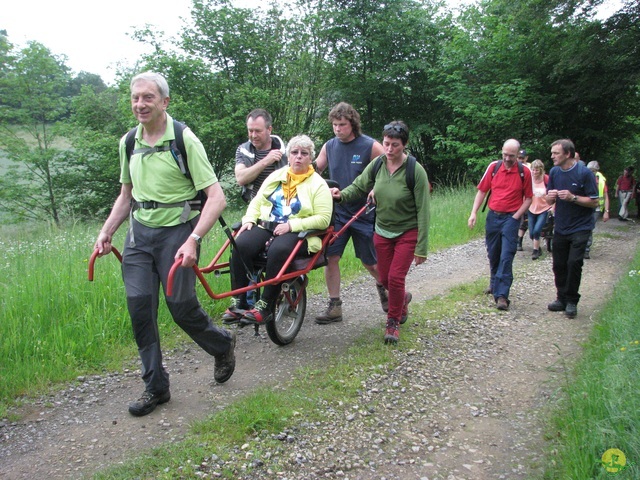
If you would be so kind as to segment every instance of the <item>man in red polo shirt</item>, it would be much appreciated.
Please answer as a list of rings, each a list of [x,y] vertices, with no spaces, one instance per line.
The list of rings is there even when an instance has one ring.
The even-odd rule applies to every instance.
[[[518,231],[521,217],[525,215],[531,203],[533,194],[530,168],[523,168],[522,174],[517,164],[517,157],[521,144],[515,139],[508,139],[502,147],[502,162],[495,172],[497,161],[491,162],[478,186],[478,190],[468,222],[469,229],[475,227],[478,211],[488,193],[492,191],[488,202],[489,210],[486,220],[485,240],[490,266],[490,290],[493,295],[499,310],[509,310],[509,292],[513,279],[512,266],[517,246]]]

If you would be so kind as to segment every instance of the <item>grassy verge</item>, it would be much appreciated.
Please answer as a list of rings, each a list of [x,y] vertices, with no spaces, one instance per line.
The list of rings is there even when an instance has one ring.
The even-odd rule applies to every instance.
[[[573,371],[567,373],[565,397],[552,419],[548,434],[552,445],[545,477],[549,479],[598,479],[607,478],[640,479],[640,396],[637,391],[640,380],[640,252],[638,252],[626,276],[617,284],[612,297],[598,316],[590,338],[585,347],[583,357]],[[603,454],[607,461],[611,461],[611,453],[617,453],[609,449],[619,449],[627,459],[618,458],[618,466],[603,467]]]
[[[353,412],[353,405],[358,403],[359,392],[365,380],[375,373],[382,375],[396,368],[401,360],[394,352],[419,352],[423,347],[425,338],[438,334],[440,319],[453,317],[460,304],[468,302],[470,298],[482,298],[486,280],[453,288],[449,293],[425,302],[412,310],[411,322],[417,324],[417,328],[404,329],[401,343],[392,347],[381,343],[379,327],[371,327],[363,332],[346,354],[334,357],[320,366],[304,367],[297,371],[292,381],[287,384],[262,388],[236,401],[208,418],[193,425],[190,435],[184,441],[163,445],[144,455],[113,468],[97,473],[94,478],[107,479],[152,478],[156,479],[197,478],[204,470],[213,477],[232,479],[241,475],[251,475],[252,465],[248,459],[242,472],[225,469],[224,463],[232,456],[237,457],[239,451],[243,451],[247,459],[256,458],[263,462],[257,472],[272,471],[275,479],[281,469],[289,467],[289,457],[285,455],[266,456],[265,452],[282,452],[281,441],[276,436],[284,431],[289,431],[303,419],[306,425],[325,420],[328,413],[341,419]],[[217,457],[216,463],[222,465],[220,469],[206,463]]]
[[[95,478],[114,479],[135,477],[150,478],[194,478],[206,471],[220,478],[236,478],[240,471],[225,470],[225,460],[243,450],[248,457],[265,459],[260,471],[270,470],[276,477],[283,457],[264,458],[264,451],[280,452],[278,433],[289,430],[303,418],[308,425],[323,420],[329,410],[345,417],[351,405],[357,403],[358,389],[370,375],[393,370],[400,363],[393,352],[419,349],[419,339],[437,334],[439,319],[453,317],[462,304],[481,297],[486,281],[480,279],[475,283],[458,286],[445,295],[423,303],[412,311],[412,320],[420,327],[404,330],[402,341],[397,347],[388,348],[379,342],[379,331],[375,328],[366,331],[348,352],[324,364],[322,368],[308,367],[301,369],[290,384],[262,389],[249,395],[194,426],[187,440],[164,446],[121,466],[98,473]],[[640,412],[640,397],[637,393],[640,362],[639,312],[640,308],[640,250],[627,276],[618,283],[613,296],[599,315],[591,337],[585,347],[583,359],[567,373],[563,394],[550,419],[548,434],[549,450],[544,479],[602,479],[609,478],[640,479]],[[612,449],[620,450],[627,458],[616,460],[621,467],[603,465],[603,455],[610,462]],[[242,475],[251,475],[251,461],[246,462]],[[205,463],[215,458],[218,469]]]
[[[96,260],[94,283],[87,282],[87,261],[100,226],[75,224],[61,230],[47,225],[0,227],[0,244],[5,260],[0,266],[0,287],[5,291],[0,300],[0,417],[5,418],[9,407],[24,397],[39,395],[51,387],[81,375],[120,369],[134,362],[137,356],[125,300],[119,264],[113,255]],[[443,189],[432,197],[431,251],[462,243],[484,232],[481,224],[472,232],[466,227],[466,220],[475,192],[475,188]],[[164,347],[170,349],[190,339],[173,323],[165,307],[159,311],[159,324]],[[218,226],[204,239],[201,257],[203,266],[213,257],[224,240],[224,233]],[[343,282],[348,283],[363,273],[363,268],[349,248],[341,264]],[[199,287],[199,296],[205,309],[215,318],[225,310],[227,302],[215,302]],[[325,292],[323,273],[319,268],[310,274],[310,294]],[[229,291],[229,281],[227,277],[209,279],[216,292]],[[117,247],[123,244],[126,228],[123,224],[114,243]],[[241,217],[241,212],[227,211],[224,216],[230,223]]]

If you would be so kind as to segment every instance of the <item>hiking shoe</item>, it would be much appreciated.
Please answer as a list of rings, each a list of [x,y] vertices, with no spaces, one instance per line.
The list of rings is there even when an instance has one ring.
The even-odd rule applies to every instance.
[[[245,312],[248,305],[242,305],[241,299],[238,297],[232,297],[230,306],[229,307],[222,316],[222,322],[227,325],[238,323],[243,316]]]
[[[383,285],[380,284],[376,284],[376,288],[379,296],[382,309],[386,314],[388,311],[388,294],[386,290]]]
[[[262,298],[255,303],[254,308],[246,311],[241,320],[242,323],[257,324],[264,324],[271,320],[273,316],[272,312],[267,303]]]
[[[496,305],[498,310],[506,311],[509,307],[509,304],[506,298],[502,297],[499,297],[496,301]]]
[[[139,399],[129,404],[128,409],[131,414],[135,416],[144,416],[154,411],[157,405],[165,403],[169,401],[171,397],[169,390],[161,394],[153,394],[146,390]]]
[[[549,304],[548,305],[548,310],[556,312],[561,311],[565,311],[566,306],[563,302],[558,299],[556,299],[556,300]]]
[[[390,343],[397,343],[399,338],[399,322],[394,319],[388,319],[385,332],[384,339],[385,344]]]
[[[401,321],[400,319],[400,324],[404,324],[407,321],[409,312],[408,311],[408,304],[411,302],[412,298],[412,294],[409,292],[405,292],[404,302],[402,312]]]
[[[523,239],[521,236],[518,240],[517,245],[517,251],[523,251],[523,247],[522,245]]]
[[[328,302],[328,306],[326,310],[323,314],[316,317],[315,322],[317,324],[327,324],[334,323],[342,321],[342,301],[338,299],[339,300],[331,300]]]
[[[566,316],[569,318],[573,318],[577,316],[577,305],[572,303],[567,303],[566,307],[564,311]]]
[[[590,253],[589,251],[585,251],[584,257],[582,258],[586,259],[590,259]]]
[[[532,260],[536,260],[541,257],[541,249],[534,249],[532,255]]]
[[[217,383],[224,383],[231,377],[234,372],[236,363],[235,354],[236,336],[236,332],[230,332],[231,336],[231,340],[229,350],[224,354],[215,356],[214,374],[214,378]]]

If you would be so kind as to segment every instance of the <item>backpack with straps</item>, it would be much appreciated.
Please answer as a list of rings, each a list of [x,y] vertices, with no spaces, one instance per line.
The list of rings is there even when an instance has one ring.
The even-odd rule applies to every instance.
[[[192,180],[188,165],[188,158],[184,141],[183,132],[187,125],[174,119],[173,124],[175,139],[167,145],[136,149],[135,146],[136,135],[138,127],[133,128],[126,134],[125,143],[127,161],[129,162],[133,154],[148,154],[165,151],[170,151],[178,167],[183,175],[190,180]],[[202,210],[207,199],[207,196],[203,190],[199,190],[193,199],[186,201],[191,210]],[[182,202],[171,204],[165,204],[157,202],[136,202],[139,208],[164,208],[182,206],[186,203]]]
[[[417,161],[415,157],[409,155],[407,158],[406,175],[406,181],[407,187],[413,194],[415,187],[415,175],[416,163]],[[383,159],[383,155],[379,155],[375,161],[374,166],[372,170],[372,178],[375,183],[375,179],[382,165]]]
[[[522,183],[524,189],[525,176],[524,175],[524,166],[520,161],[516,161],[518,168],[519,173]],[[492,172],[492,179],[496,175],[503,163],[503,160],[498,160],[495,165]],[[492,194],[490,189],[485,199],[484,205],[482,209],[483,213],[486,209],[490,195]]]

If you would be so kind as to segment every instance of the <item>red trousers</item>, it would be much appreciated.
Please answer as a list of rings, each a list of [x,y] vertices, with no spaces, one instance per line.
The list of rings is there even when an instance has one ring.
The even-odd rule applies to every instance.
[[[378,263],[379,280],[388,291],[389,304],[388,309],[388,317],[397,320],[401,319],[405,293],[405,278],[414,259],[415,248],[417,243],[418,229],[412,229],[395,238],[385,238],[374,232],[374,244],[376,251]]]

